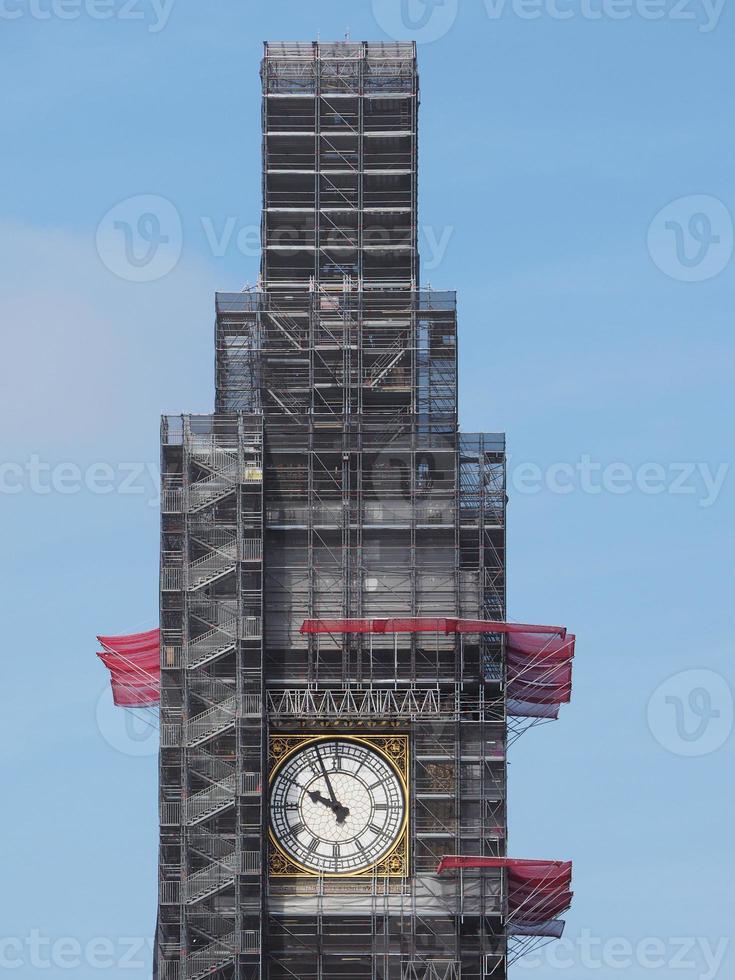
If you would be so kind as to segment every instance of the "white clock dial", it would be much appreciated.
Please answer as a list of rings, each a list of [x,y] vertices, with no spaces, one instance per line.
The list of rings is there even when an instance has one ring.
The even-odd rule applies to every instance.
[[[336,737],[315,740],[290,756],[278,770],[272,782],[270,796],[270,815],[272,832],[281,849],[304,869],[329,874],[347,874],[359,872],[375,864],[393,848],[402,831],[406,814],[405,794],[399,774],[384,757],[367,744],[356,740]]]

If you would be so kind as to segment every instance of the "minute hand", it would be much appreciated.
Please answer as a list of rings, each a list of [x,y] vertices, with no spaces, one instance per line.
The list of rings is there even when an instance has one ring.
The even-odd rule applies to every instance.
[[[332,809],[335,815],[337,824],[344,824],[346,817],[350,815],[350,810],[337,801],[329,776],[319,749],[316,747],[316,752],[332,803]]]
[[[329,776],[319,749],[317,747],[316,752],[317,756],[326,784],[330,798],[333,804],[340,806],[336,798]]]

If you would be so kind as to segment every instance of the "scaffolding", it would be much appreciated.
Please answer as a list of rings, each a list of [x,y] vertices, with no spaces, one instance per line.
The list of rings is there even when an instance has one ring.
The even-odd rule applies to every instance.
[[[263,258],[259,288],[216,295],[216,405],[214,416],[168,416],[162,421],[160,891],[157,967],[159,980],[197,980],[208,977],[286,980],[471,980],[505,976],[507,895],[503,870],[441,878],[435,872],[444,854],[502,857],[506,854],[506,753],[508,737],[503,646],[501,636],[306,634],[300,628],[308,618],[424,616],[503,620],[505,613],[505,442],[500,434],[458,433],[456,295],[420,288],[416,209],[418,77],[413,43],[267,43],[263,65]],[[271,740],[320,733],[396,733],[408,738],[408,859],[392,877],[373,870],[346,879],[272,873],[267,794]]]
[[[162,424],[161,658],[160,877],[158,941],[158,973],[161,980],[199,977],[216,973],[253,977],[259,976],[261,935],[259,889],[264,801],[260,783],[265,745],[262,724],[264,689],[262,659],[263,426],[261,416],[240,416],[166,417]]]
[[[346,276],[359,288],[413,289],[418,284],[418,252],[415,246],[417,215],[417,146],[418,78],[414,44],[339,43],[335,44],[266,44],[262,70],[263,94],[263,248],[262,277],[272,292],[302,288],[312,277],[328,290],[340,290]]]

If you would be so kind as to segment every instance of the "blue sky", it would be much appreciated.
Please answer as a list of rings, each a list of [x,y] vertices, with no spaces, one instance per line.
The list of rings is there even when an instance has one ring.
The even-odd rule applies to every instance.
[[[0,68],[6,148],[0,160],[0,316],[3,322],[1,495],[5,561],[2,750],[6,786],[0,968],[24,977],[100,976],[150,976],[137,938],[151,935],[155,912],[156,810],[155,740],[142,728],[126,731],[110,706],[93,636],[155,626],[157,614],[156,442],[161,411],[208,411],[213,401],[212,291],[239,288],[258,274],[252,230],[259,224],[259,61],[263,39],[418,38],[422,76],[421,215],[425,282],[460,292],[462,428],[507,431],[510,451],[509,612],[515,620],[567,624],[579,634],[574,701],[558,723],[529,732],[511,756],[511,851],[516,856],[574,858],[576,895],[560,957],[538,957],[533,976],[640,980],[656,970],[685,979],[732,976],[732,839],[732,441],[734,180],[732,10],[700,0],[448,0],[430,9],[416,0],[196,2],[4,0],[0,5]],[[110,221],[133,219],[139,197],[154,195],[163,211],[171,271],[148,282],[131,281],[109,241]]]

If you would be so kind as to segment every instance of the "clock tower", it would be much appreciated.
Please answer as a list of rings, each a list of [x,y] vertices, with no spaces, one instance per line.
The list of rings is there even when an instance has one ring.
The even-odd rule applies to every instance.
[[[216,413],[165,417],[162,426],[160,895],[156,969],[160,980],[460,980],[506,977],[509,905],[506,855],[507,625],[505,621],[505,463],[503,435],[458,432],[456,294],[420,285],[417,238],[417,130],[419,87],[413,43],[267,43],[262,64],[263,190],[261,276],[257,287],[216,296]]]

